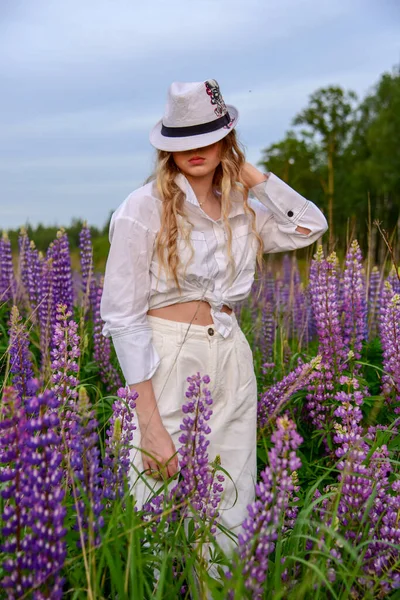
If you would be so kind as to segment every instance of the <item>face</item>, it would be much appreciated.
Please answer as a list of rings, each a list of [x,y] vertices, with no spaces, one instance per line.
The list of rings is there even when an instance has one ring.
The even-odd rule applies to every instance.
[[[218,141],[216,143],[196,149],[172,153],[174,161],[180,170],[184,175],[194,177],[205,176],[214,171],[220,162],[220,157],[222,142]]]

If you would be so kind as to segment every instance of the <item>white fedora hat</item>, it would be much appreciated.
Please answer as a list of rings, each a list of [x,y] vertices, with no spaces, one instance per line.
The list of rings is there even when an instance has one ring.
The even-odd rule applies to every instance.
[[[206,146],[221,140],[236,126],[239,116],[238,110],[233,106],[225,105],[217,80],[211,79],[203,82],[173,82],[169,87],[166,107],[163,118],[155,125],[150,134],[150,143],[157,149],[168,151],[184,151]]]

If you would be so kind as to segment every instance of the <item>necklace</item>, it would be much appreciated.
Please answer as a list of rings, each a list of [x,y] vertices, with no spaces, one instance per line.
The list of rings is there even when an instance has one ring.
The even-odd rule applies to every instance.
[[[208,199],[207,198],[201,202],[199,200],[199,206],[201,207],[206,203]],[[212,196],[215,198],[215,194],[213,192]]]

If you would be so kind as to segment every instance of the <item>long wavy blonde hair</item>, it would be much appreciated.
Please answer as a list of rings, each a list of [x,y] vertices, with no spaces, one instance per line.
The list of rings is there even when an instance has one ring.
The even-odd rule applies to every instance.
[[[160,228],[155,241],[160,267],[164,268],[168,278],[173,278],[179,290],[181,290],[178,277],[178,272],[181,265],[178,249],[178,238],[179,234],[190,246],[190,237],[191,225],[187,218],[184,207],[185,194],[173,180],[180,171],[174,161],[172,152],[157,150],[157,154],[155,171],[145,182],[155,180],[158,191],[163,203]],[[255,213],[248,203],[248,192],[240,178],[240,171],[245,161],[245,154],[241,144],[237,138],[236,132],[233,128],[221,141],[221,160],[215,171],[213,179],[213,188],[220,194],[221,206],[221,216],[227,232],[227,249],[232,279],[236,273],[232,255],[232,232],[228,217],[230,213],[232,201],[232,192],[236,191],[242,194],[245,213],[251,215],[252,230],[258,241],[257,262],[260,269],[262,268],[263,244],[262,240],[255,228]]]

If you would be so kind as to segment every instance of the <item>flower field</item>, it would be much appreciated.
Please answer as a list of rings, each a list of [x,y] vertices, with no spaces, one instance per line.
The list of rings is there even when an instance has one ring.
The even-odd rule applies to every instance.
[[[6,235],[0,241],[0,333],[2,389],[0,407],[0,598],[69,599],[275,599],[364,599],[400,597],[400,273],[395,264],[372,266],[362,255],[356,239],[350,245],[342,265],[335,254],[325,255],[321,246],[316,249],[305,280],[301,279],[295,254],[282,256],[280,271],[272,270],[267,260],[263,273],[258,274],[249,299],[235,310],[252,347],[259,390],[258,415],[258,484],[240,537],[228,532],[236,548],[228,555],[220,548],[219,504],[228,475],[218,460],[209,463],[207,437],[213,426],[213,401],[208,373],[187,373],[187,392],[183,402],[178,475],[138,510],[130,490],[128,475],[137,396],[125,387],[110,340],[103,337],[100,315],[102,276],[94,271],[90,230],[84,225],[80,235],[80,270],[72,271],[68,237],[62,229],[43,255],[21,230],[17,258]]]

